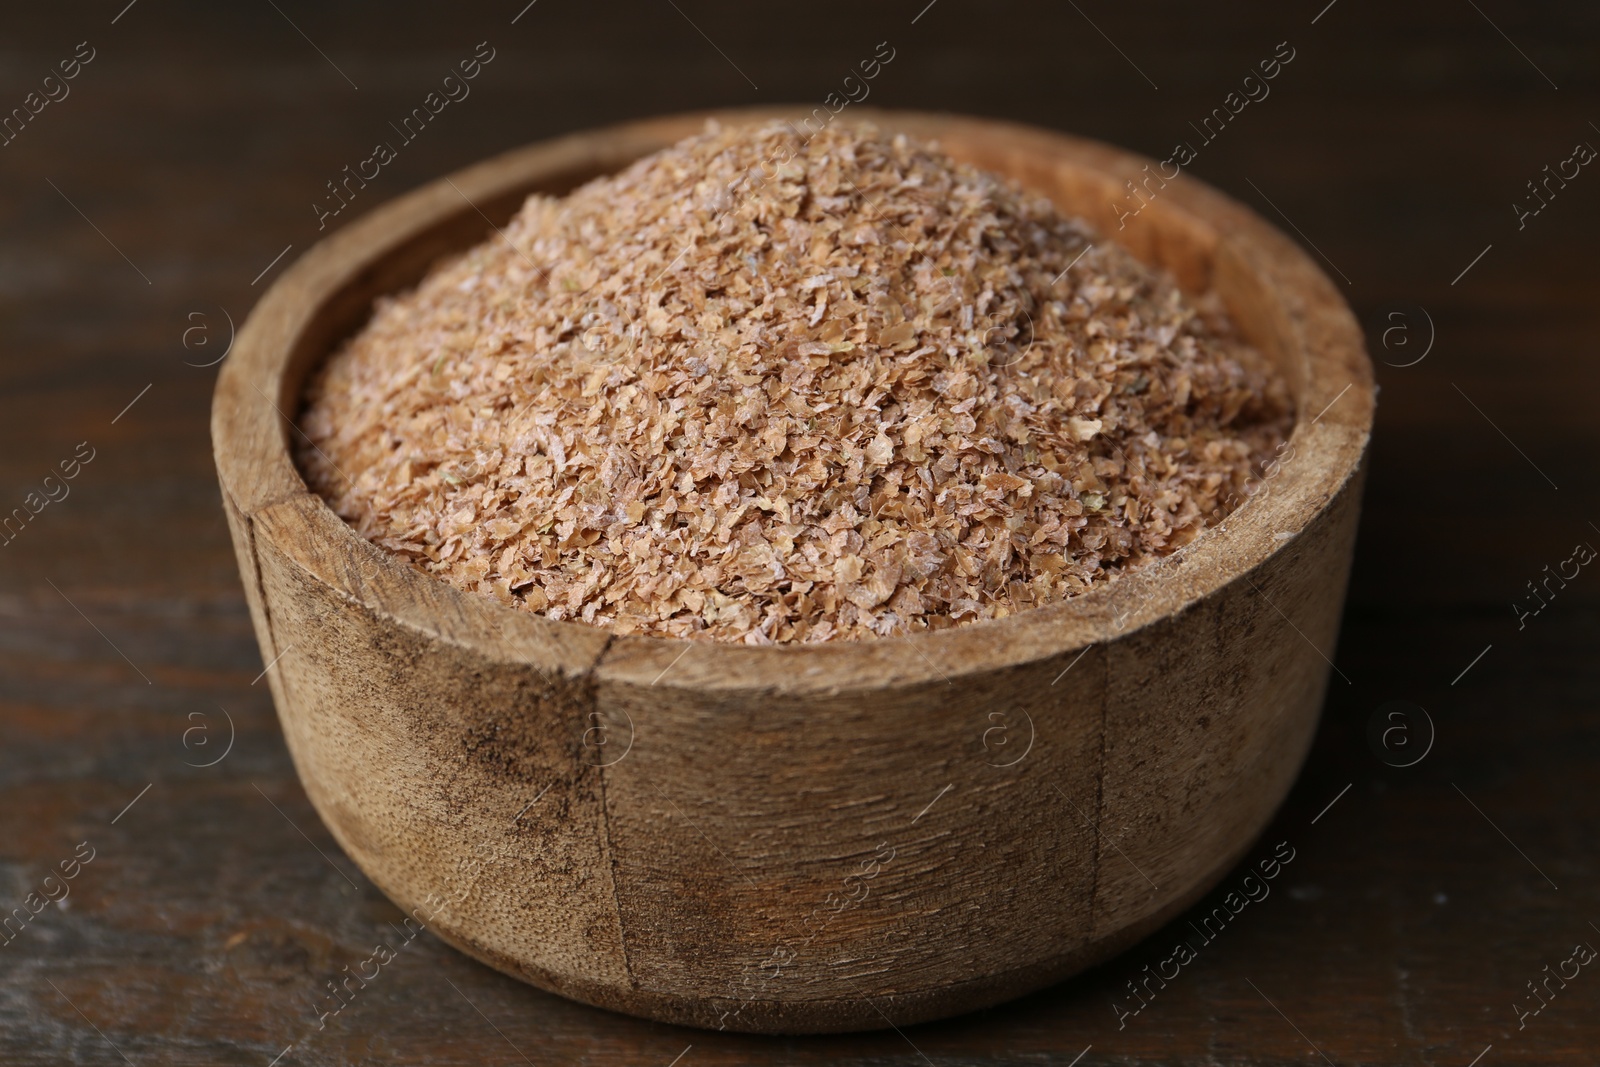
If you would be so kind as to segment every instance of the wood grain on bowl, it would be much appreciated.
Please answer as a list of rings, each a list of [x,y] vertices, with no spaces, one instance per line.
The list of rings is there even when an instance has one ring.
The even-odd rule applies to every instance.
[[[768,648],[623,636],[512,610],[425,576],[361,539],[307,489],[291,460],[291,420],[307,370],[361,323],[374,297],[412,284],[440,254],[475,243],[534,190],[559,192],[702,128],[703,113],[643,122],[517,150],[410,193],[335,233],[284,273],[251,315],[219,380],[212,425],[223,495],[276,705],[302,781],[335,836],[373,881],[405,908],[427,907],[435,933],[495,967],[576,999],[664,1020],[748,1031],[832,1031],[907,1024],[996,1002],[1059,979],[1119,951],[1200,896],[1246,851],[1286,793],[1309,746],[1327,682],[1353,542],[1375,391],[1359,328],[1332,284],[1289,240],[1247,210],[1188,177],[1173,181],[1121,230],[1114,205],[1147,161],[1103,145],[1018,126],[952,116],[872,112],[879,125],[936,138],[952,156],[1018,178],[1195,290],[1215,288],[1246,335],[1283,367],[1300,410],[1289,459],[1250,501],[1190,546],[1093,593],[1018,615],[905,638]],[[771,116],[765,112],[718,113],[724,122]]]

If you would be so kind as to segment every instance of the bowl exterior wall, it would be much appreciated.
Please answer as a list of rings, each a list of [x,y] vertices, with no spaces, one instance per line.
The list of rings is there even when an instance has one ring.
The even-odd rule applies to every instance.
[[[317,577],[328,563],[291,546],[317,500],[290,501],[247,518],[228,509],[276,704],[302,782],[340,844],[381,889],[442,937],[500,969],[575,999],[674,1022],[735,1030],[813,1032],[901,1025],[993,1003],[1062,978],[1108,955],[1191,903],[1254,842],[1293,783],[1314,731],[1333,652],[1355,530],[1358,477],[1285,549],[1248,576],[1175,615],[1088,648],[1005,669],[808,699],[642,682],[616,643],[580,672],[491,657],[378,612]],[[398,563],[363,557],[375,580]]]

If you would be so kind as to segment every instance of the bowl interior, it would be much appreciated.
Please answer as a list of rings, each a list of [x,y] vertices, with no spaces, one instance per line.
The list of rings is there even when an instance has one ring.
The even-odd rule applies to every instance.
[[[1091,592],[1006,617],[898,638],[792,646],[720,645],[715,654],[732,665],[769,663],[772,655],[827,657],[830,668],[860,678],[962,670],[969,663],[1021,662],[1110,639],[1188,606],[1258,565],[1297,533],[1356,471],[1371,427],[1373,389],[1359,328],[1331,282],[1292,242],[1244,208],[1188,176],[1164,179],[1147,160],[1108,146],[1026,127],[951,116],[858,110],[851,117],[937,141],[953,157],[1013,178],[1173,277],[1190,294],[1214,289],[1241,333],[1281,369],[1301,414],[1344,398],[1312,423],[1298,419],[1289,446],[1316,460],[1284,465],[1284,474],[1191,544]],[[242,331],[236,371],[268,384],[278,411],[251,409],[243,421],[266,420],[254,439],[219,416],[215,428],[225,481],[229,450],[255,453],[264,471],[246,495],[264,501],[308,490],[292,459],[290,413],[298,412],[307,373],[368,320],[374,298],[415,285],[437,259],[491,237],[533,191],[558,195],[703,128],[707,113],[644,122],[513,151],[407,194],[342,228],[287,271],[251,317],[274,321],[288,343],[266,343],[248,328]],[[484,601],[502,628],[576,627]],[[325,507],[322,535],[348,542],[350,552],[376,552]],[[715,113],[726,124],[790,114],[782,109]],[[629,637],[622,642],[655,642],[670,659],[682,642],[656,637]],[[446,583],[414,571],[417,581]]]

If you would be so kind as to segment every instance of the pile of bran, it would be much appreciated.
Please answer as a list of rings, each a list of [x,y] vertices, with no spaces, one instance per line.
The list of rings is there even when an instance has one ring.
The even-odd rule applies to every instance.
[[[534,195],[503,232],[436,267],[413,291],[380,301],[370,322],[311,378],[299,457],[310,484],[364,537],[455,585],[537,613],[632,633],[763,643],[863,638],[945,627],[1060,601],[1189,543],[1251,492],[1293,423],[1287,388],[1219,313],[1181,295],[1171,280],[1008,181],[947,159],[934,146],[843,123],[804,139],[786,124],[709,130],[558,199]]]

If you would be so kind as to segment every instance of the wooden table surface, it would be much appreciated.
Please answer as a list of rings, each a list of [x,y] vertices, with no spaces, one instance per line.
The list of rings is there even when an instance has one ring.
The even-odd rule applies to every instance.
[[[951,0],[809,5],[771,12],[703,0],[592,7],[568,2],[350,5],[94,0],[53,10],[15,5],[0,18],[0,110],[52,99],[0,149],[0,511],[43,505],[0,552],[0,916],[23,910],[0,939],[0,1061],[9,1064],[875,1064],[1593,1064],[1600,1055],[1600,970],[1572,962],[1576,945],[1600,945],[1600,776],[1594,728],[1600,581],[1573,546],[1600,543],[1596,418],[1600,176],[1571,161],[1578,142],[1600,145],[1600,12],[1576,0],[1115,5],[1099,0],[1041,7]],[[280,739],[219,503],[206,428],[215,361],[269,279],[319,236],[313,202],[483,40],[496,58],[329,228],[418,183],[516,144],[641,115],[715,105],[822,100],[885,40],[896,56],[870,85],[871,104],[992,114],[1083,133],[1162,157],[1285,41],[1295,58],[1198,156],[1190,171],[1251,205],[1322,256],[1366,326],[1383,392],[1358,556],[1324,722],[1306,770],[1257,852],[1287,840],[1297,853],[1267,899],[1251,906],[1135,1016],[1125,985],[1187,933],[1190,915],[1096,972],[999,1008],[900,1032],[777,1040],[677,1029],[576,1005],[497,975],[423,934],[320,1031],[312,1000],[343,966],[365,958],[400,916],[337,849],[305,800]],[[77,54],[75,79],[44,82]]]

